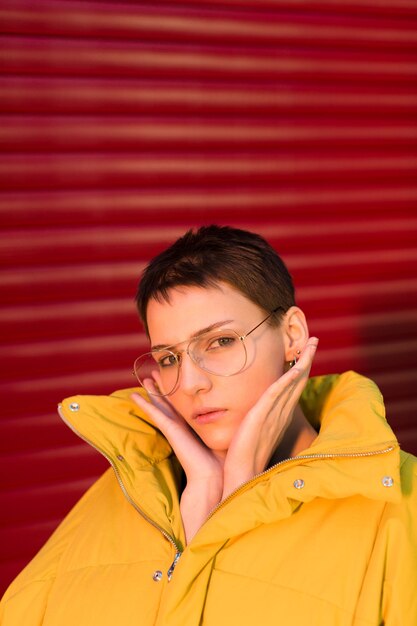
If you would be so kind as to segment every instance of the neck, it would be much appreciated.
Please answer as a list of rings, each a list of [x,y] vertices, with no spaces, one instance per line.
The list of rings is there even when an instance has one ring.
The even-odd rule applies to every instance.
[[[296,456],[308,448],[317,436],[317,433],[304,415],[299,405],[297,405],[291,422],[286,430],[282,439],[274,453],[269,463],[269,467],[286,459]]]
[[[268,467],[271,467],[279,462],[295,456],[306,450],[317,437],[317,433],[304,415],[299,405],[297,405],[291,422],[287,428],[279,444],[268,463]],[[223,466],[227,455],[227,450],[223,451],[213,451],[213,454],[218,460],[221,466]]]

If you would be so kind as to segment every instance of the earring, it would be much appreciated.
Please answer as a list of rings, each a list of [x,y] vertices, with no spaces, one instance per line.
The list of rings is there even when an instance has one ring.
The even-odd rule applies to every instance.
[[[291,361],[289,365],[291,369],[297,363],[299,356],[301,353],[301,351],[299,350],[297,350],[293,360]]]

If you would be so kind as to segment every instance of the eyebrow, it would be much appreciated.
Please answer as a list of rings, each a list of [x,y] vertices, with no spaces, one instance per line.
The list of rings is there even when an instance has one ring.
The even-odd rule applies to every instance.
[[[190,341],[193,339],[210,331],[230,323],[235,320],[221,320],[223,321],[216,322],[208,326],[193,333],[189,338],[174,344],[158,344],[151,347],[151,351],[158,351],[164,349],[170,349],[174,348],[178,345],[186,341]]]

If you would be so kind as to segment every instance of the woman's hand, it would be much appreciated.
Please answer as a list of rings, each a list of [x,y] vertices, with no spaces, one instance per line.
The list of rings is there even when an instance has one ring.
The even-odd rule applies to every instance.
[[[135,402],[152,420],[155,425],[164,435],[172,447],[178,459],[186,474],[188,483],[198,480],[213,478],[213,474],[217,473],[221,474],[221,466],[212,452],[200,439],[182,417],[165,398],[160,396],[150,395],[150,402],[138,394],[132,394],[132,398]],[[156,391],[157,374],[155,373],[155,381],[149,379],[145,382],[151,390]]]
[[[135,402],[152,420],[155,425],[164,435],[172,447],[178,459],[186,474],[187,484],[181,496],[180,507],[187,543],[191,539],[204,522],[210,512],[218,503],[221,499],[223,490],[223,469],[221,463],[165,398],[157,396],[150,396],[150,402],[138,394],[132,394],[132,398]],[[155,381],[147,380],[147,386],[156,391]],[[155,379],[158,383],[156,372]]]
[[[297,363],[268,388],[253,407],[247,414],[232,439],[224,464],[223,490],[222,499],[242,484],[265,470],[292,419],[293,414],[307,381],[319,339],[313,337],[309,339]]]

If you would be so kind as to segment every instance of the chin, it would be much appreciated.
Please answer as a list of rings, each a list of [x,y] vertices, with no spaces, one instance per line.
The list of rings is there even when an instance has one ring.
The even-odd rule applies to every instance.
[[[223,456],[226,456],[226,454],[230,445],[230,438],[218,437],[204,437],[202,439],[205,445],[216,454]]]

